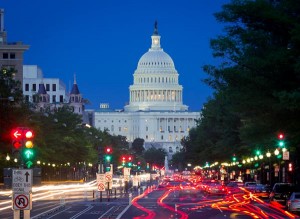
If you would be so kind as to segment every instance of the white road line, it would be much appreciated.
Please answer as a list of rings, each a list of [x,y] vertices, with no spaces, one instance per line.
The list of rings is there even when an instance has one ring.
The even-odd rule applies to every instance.
[[[116,219],[120,219],[125,212],[129,209],[132,204],[129,205],[118,215]]]
[[[95,206],[89,205],[87,208],[78,213],[69,219],[74,219],[78,217],[88,211],[94,207]]]
[[[98,219],[102,219],[106,214],[112,210],[115,206],[112,207],[100,216]]]

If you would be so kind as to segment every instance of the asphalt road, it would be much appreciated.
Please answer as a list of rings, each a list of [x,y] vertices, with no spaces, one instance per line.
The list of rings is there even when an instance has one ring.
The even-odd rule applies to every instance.
[[[167,189],[157,189],[153,187],[148,187],[142,192],[136,191],[128,194],[118,193],[114,197],[114,193],[109,200],[103,193],[102,202],[100,200],[100,196],[92,195],[91,191],[73,190],[69,188],[70,194],[64,189],[64,193],[57,191],[36,191],[33,203],[33,207],[30,213],[32,219],[43,218],[64,219],[68,218],[73,219],[97,219],[105,219],[109,218],[122,219],[171,219],[178,218],[183,219],[187,218],[192,219],[200,218],[211,219],[228,218],[233,219],[256,218],[280,219],[291,218],[299,218],[298,216],[289,213],[281,206],[274,203],[267,203],[255,197],[250,198],[249,194],[242,191],[239,193],[228,195],[208,195],[203,192],[197,192],[197,196],[187,194],[181,196],[177,190]],[[1,197],[0,202],[0,219],[9,219],[13,218],[13,211],[11,208],[11,202],[8,197]],[[9,206],[4,208],[2,206]]]

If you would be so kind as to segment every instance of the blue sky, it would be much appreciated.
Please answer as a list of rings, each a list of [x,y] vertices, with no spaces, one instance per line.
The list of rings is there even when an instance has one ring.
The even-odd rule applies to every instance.
[[[155,0],[151,1],[143,0],[56,0],[1,0],[0,5],[5,11],[5,28],[7,32],[9,42],[21,41],[31,46],[24,56],[24,64],[37,65],[43,70],[44,77],[62,79],[68,88],[73,84],[73,75],[76,74],[77,82],[82,95],[92,103],[85,108],[98,109],[100,103],[109,103],[112,109],[121,109],[129,99],[129,87],[133,82],[133,75],[140,57],[150,48],[155,19],[158,23],[158,30],[161,37],[161,46],[172,58],[179,75],[179,82],[183,87],[183,103],[189,106],[190,111],[199,111],[212,92],[201,80],[207,76],[202,70],[202,66],[206,64],[216,65],[217,61],[212,58],[212,52],[209,46],[210,39],[222,33],[222,25],[215,20],[213,13],[220,11],[222,5],[231,0],[190,0],[186,1],[176,0]]]

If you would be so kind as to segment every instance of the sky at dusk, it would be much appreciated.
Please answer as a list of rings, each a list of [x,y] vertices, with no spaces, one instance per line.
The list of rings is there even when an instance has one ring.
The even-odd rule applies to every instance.
[[[231,0],[189,0],[185,1],[177,0],[162,0],[158,1],[138,0],[50,0],[0,0],[0,6],[5,12],[5,28],[7,32],[8,42],[21,41],[25,44],[30,45],[30,49],[24,54],[24,65],[38,65],[42,70],[45,78],[59,78],[65,83],[68,90],[73,83],[73,75],[76,74],[76,80],[83,97],[92,103],[85,108],[92,109],[98,109],[100,103],[109,103],[112,109],[121,109],[129,100],[129,86],[133,84],[133,74],[142,55],[147,52],[151,45],[151,38],[154,28],[154,22],[158,21],[158,31],[161,37],[161,45],[165,52],[169,54],[175,63],[175,67],[179,74],[179,84],[183,86],[183,103],[189,106],[189,111],[199,111],[213,91],[201,81],[206,76],[201,67],[206,64],[217,65],[217,60],[213,59],[209,43],[211,39],[222,33],[222,24],[217,23],[213,14],[221,10],[221,6]]]

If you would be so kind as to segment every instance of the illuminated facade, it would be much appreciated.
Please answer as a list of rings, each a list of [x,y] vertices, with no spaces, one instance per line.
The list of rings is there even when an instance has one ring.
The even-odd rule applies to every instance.
[[[154,32],[151,37],[152,41],[151,48],[140,58],[137,68],[134,73],[133,78],[133,84],[129,88],[129,104],[124,107],[124,110],[110,110],[108,104],[101,104],[100,109],[89,113],[94,116],[93,121],[95,127],[101,130],[108,130],[109,134],[126,136],[127,140],[130,142],[137,138],[141,138],[145,140],[145,148],[147,149],[151,147],[162,148],[166,150],[170,157],[182,148],[180,142],[183,137],[188,136],[189,130],[196,126],[196,122],[200,117],[200,112],[188,112],[188,106],[183,104],[182,93],[183,88],[178,82],[178,73],[171,57],[161,49],[160,40],[161,37],[158,33],[157,24],[155,24]]]

